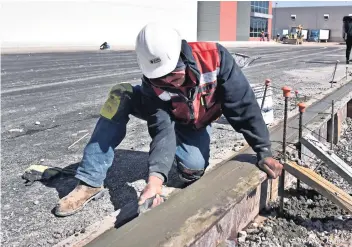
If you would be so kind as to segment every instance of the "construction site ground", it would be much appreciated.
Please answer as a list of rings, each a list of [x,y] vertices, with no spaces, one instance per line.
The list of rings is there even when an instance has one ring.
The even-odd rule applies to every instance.
[[[67,218],[58,218],[53,215],[52,211],[59,199],[67,194],[76,184],[75,179],[63,176],[47,183],[36,182],[31,186],[25,186],[21,177],[25,169],[32,164],[41,164],[62,167],[76,167],[82,156],[82,151],[99,116],[99,111],[106,98],[110,87],[117,83],[128,82],[139,84],[140,73],[134,52],[128,51],[92,51],[85,52],[8,54],[1,57],[2,104],[1,119],[1,147],[2,151],[1,160],[2,167],[1,180],[1,218],[2,236],[1,243],[5,246],[51,246],[76,233],[83,232],[90,225],[98,221],[132,201],[136,201],[144,185],[147,174],[147,159],[150,141],[145,122],[132,117],[129,123],[127,136],[116,151],[115,159],[105,181],[108,192],[101,200],[91,202],[80,212]],[[274,87],[274,113],[276,119],[281,119],[283,114],[283,105],[281,87],[288,84],[307,100],[312,99],[327,92],[330,87],[329,83],[332,79],[332,73],[337,59],[343,62],[337,68],[335,81],[345,76],[346,68],[344,62],[345,46],[319,46],[315,47],[279,45],[271,47],[246,47],[228,48],[233,53],[237,52],[252,56],[262,57],[243,70],[251,84],[262,84],[266,78],[270,78]],[[237,143],[242,139],[223,118],[213,125],[211,145],[211,164],[216,163],[227,157]],[[84,136],[82,140],[72,146],[77,140]]]
[[[314,190],[305,184],[302,184],[297,191],[296,182],[285,192],[284,207],[284,214],[279,213],[279,200],[274,202],[260,213],[260,215],[245,230],[240,232],[239,243],[239,247],[268,247],[275,246],[294,247],[309,246],[313,247],[328,246],[341,247],[346,246],[352,246],[352,215],[338,207],[328,199],[320,195]],[[343,130],[340,142],[334,146],[334,152],[345,161],[348,165],[352,166],[352,118],[347,118],[343,125]],[[352,186],[345,180],[335,172],[329,166],[318,159],[314,160],[309,161],[316,164],[315,171],[323,177],[348,193],[352,195]]]

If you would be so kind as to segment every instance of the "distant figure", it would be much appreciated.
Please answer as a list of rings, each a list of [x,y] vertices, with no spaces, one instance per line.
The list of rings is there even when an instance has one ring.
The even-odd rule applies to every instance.
[[[296,35],[297,37],[296,41],[296,45],[300,44],[300,40],[302,36],[302,34],[300,30],[297,30]]]
[[[269,33],[267,32],[264,33],[266,39],[267,39],[268,42],[269,40]]]
[[[110,49],[110,45],[106,42],[105,42],[100,46],[100,50],[103,50]]]
[[[303,26],[302,25],[298,25],[297,31],[296,34],[296,45],[303,44],[303,38],[304,36],[302,30],[303,30]]]
[[[348,16],[345,16],[343,19],[343,39],[345,40],[346,44],[346,64],[349,64],[350,55],[352,44],[352,17]]]
[[[276,42],[278,42],[280,38],[280,34],[278,33],[276,36]]]
[[[260,35],[260,41],[264,41],[264,31],[262,31]]]

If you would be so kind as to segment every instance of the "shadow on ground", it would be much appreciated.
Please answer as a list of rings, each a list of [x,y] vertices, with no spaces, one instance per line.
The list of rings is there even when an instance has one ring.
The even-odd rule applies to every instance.
[[[108,171],[106,178],[104,181],[104,185],[109,191],[115,211],[125,205],[125,202],[136,201],[137,197],[135,189],[128,184],[140,179],[147,179],[148,169],[146,160],[148,159],[148,153],[144,152],[129,150],[122,150],[120,149],[115,151],[115,157],[112,165]],[[60,198],[64,197],[74,189],[78,181],[71,175],[64,175],[64,174],[49,181],[43,182],[44,185],[56,189]],[[75,163],[67,166],[63,169],[68,169],[76,171],[80,163]],[[146,161],[140,164],[140,160]]]
[[[115,157],[112,165],[108,171],[106,178],[104,181],[104,187],[108,189],[110,195],[110,199],[115,211],[120,209],[120,213],[117,215],[115,226],[119,227],[138,216],[138,198],[137,191],[141,192],[143,189],[148,176],[148,167],[147,163],[148,157],[148,153],[139,151],[119,149],[115,151]],[[42,182],[45,186],[56,189],[60,199],[64,197],[74,189],[78,181],[73,175],[65,175],[63,174],[48,181]],[[183,188],[183,185],[178,178],[176,169],[173,167],[169,175],[169,179],[166,185],[179,188]],[[76,171],[80,163],[73,163],[64,168]],[[51,212],[55,212],[53,208]]]

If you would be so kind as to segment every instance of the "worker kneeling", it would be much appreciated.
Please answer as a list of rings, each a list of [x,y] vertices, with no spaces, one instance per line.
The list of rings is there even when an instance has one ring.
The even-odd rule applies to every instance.
[[[272,157],[269,133],[257,101],[249,83],[229,52],[218,43],[196,42],[187,42],[181,39],[178,33],[175,29],[156,23],[146,25],[139,33],[136,40],[136,50],[139,66],[143,74],[142,85],[119,84],[112,88],[108,98],[101,111],[101,115],[90,140],[84,150],[84,155],[76,174],[79,183],[73,191],[59,201],[55,213],[60,216],[65,216],[73,214],[83,208],[86,203],[92,199],[99,196],[102,191],[104,180],[114,158],[114,149],[119,145],[126,135],[126,128],[130,114],[139,118],[146,120],[151,140],[148,162],[149,168],[149,175],[148,182],[139,199],[139,204],[144,206],[146,200],[153,200],[152,208],[162,202],[161,193],[163,183],[167,181],[169,172],[174,164],[177,168],[179,175],[186,185],[191,183],[201,178],[209,163],[210,147],[211,124],[223,114],[234,129],[243,134],[247,142],[257,154],[259,167],[266,171],[270,178],[276,178],[281,174],[282,165]]]

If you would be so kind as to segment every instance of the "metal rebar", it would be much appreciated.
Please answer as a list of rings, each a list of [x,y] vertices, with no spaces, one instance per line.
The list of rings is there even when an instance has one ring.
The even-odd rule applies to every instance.
[[[346,77],[346,81],[348,78],[348,67],[346,65],[346,76],[345,74]]]
[[[334,100],[332,100],[332,104],[331,119],[331,128],[330,143],[330,149],[333,150],[334,134],[335,129],[334,126]]]
[[[304,112],[300,111],[299,116],[299,135],[298,152],[298,156],[299,160],[302,160],[302,145],[300,141],[302,137],[303,127],[302,128],[303,124],[303,113]],[[297,184],[296,189],[298,190],[300,187],[300,181],[301,180],[297,179]]]
[[[337,68],[337,66],[339,62],[339,60],[337,60],[335,64],[335,66],[332,79],[331,84],[331,89],[333,86],[334,80]]]
[[[263,109],[266,96],[267,92],[268,85],[265,85],[263,98],[261,104],[261,111]]]
[[[263,97],[261,104],[261,110],[263,109],[264,105],[264,104],[266,97],[268,86],[269,86],[271,81],[270,79],[266,79],[265,81],[265,85]]]
[[[285,97],[284,113],[284,117],[283,136],[283,144],[282,142],[283,156],[284,162],[288,161],[287,160],[286,149],[286,137],[288,112],[288,97]],[[282,174],[280,178],[281,179],[280,184],[280,195],[281,193],[280,202],[280,212],[282,213],[284,209],[284,198],[285,180],[285,170],[282,170]]]

